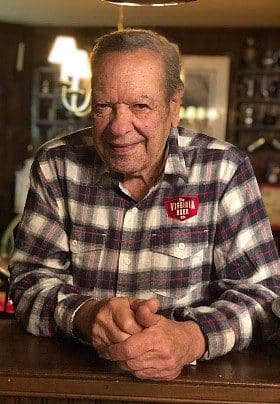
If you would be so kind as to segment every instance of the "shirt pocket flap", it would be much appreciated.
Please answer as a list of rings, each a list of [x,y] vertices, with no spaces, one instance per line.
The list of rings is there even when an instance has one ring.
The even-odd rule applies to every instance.
[[[152,235],[152,250],[157,253],[159,253],[173,257],[181,259],[185,259],[197,253],[207,247],[208,243],[208,230],[206,229],[201,230],[191,229],[171,229],[165,230],[165,229],[153,234]]]
[[[74,225],[71,232],[70,239],[70,251],[74,253],[80,253],[95,250],[100,250],[104,248],[106,237],[106,233],[104,230],[95,228],[89,228],[86,226],[80,226]]]

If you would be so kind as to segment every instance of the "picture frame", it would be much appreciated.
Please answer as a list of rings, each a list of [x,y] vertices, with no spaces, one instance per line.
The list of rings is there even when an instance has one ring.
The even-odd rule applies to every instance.
[[[280,229],[280,206],[279,202],[280,198],[280,184],[261,183],[260,185],[260,189],[262,196],[263,201],[269,218],[272,229],[272,230],[279,231]]]
[[[229,84],[230,76],[230,56],[212,55],[182,55],[181,60],[181,77],[184,83],[185,87],[182,106],[180,112],[180,125],[195,131],[202,132],[222,140],[226,138],[227,121],[228,111]]]

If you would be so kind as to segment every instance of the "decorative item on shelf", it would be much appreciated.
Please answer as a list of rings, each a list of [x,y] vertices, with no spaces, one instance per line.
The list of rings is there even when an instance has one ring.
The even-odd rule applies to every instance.
[[[44,81],[43,79],[41,91],[43,94],[49,94],[50,92],[50,84],[49,80],[45,79]]]
[[[259,138],[255,140],[247,146],[247,151],[251,153],[255,152],[257,150],[262,147],[265,143],[266,141],[264,137],[259,137]]]
[[[251,153],[252,153],[264,146],[270,146],[268,147],[274,150],[279,151],[280,151],[280,141],[274,137],[269,139],[267,139],[263,136],[260,136],[260,137],[254,140],[247,146],[247,151]]]
[[[274,149],[280,151],[280,141],[278,139],[274,138],[273,138],[270,143]]]
[[[277,64],[278,58],[278,54],[272,49],[267,49],[264,53],[261,59],[261,66],[266,69],[272,68],[276,66]]]
[[[257,52],[255,44],[255,39],[252,37],[247,37],[245,41],[245,43],[242,50],[242,61],[244,65],[248,68],[252,68],[256,67],[257,63]]]
[[[245,94],[244,94],[247,98],[251,98],[254,97],[255,93],[255,80],[253,78],[249,77],[245,77],[243,80],[243,82],[245,86]]]
[[[263,117],[262,120],[263,124],[266,125],[275,125],[278,119],[278,116],[275,114],[266,112]]]
[[[260,89],[259,87],[260,95],[264,98],[268,98],[270,97],[269,90],[269,81],[267,76],[265,75],[261,77],[260,82]]]
[[[280,96],[280,79],[276,78],[272,78],[272,79],[269,84],[268,89],[268,91],[269,97],[274,98],[279,98]]]
[[[269,162],[267,167],[266,174],[266,179],[268,183],[273,184],[280,184],[280,163],[278,162]]]
[[[254,119],[255,111],[253,106],[251,105],[246,105],[246,104],[241,106],[241,111],[240,121],[241,125],[245,125],[247,127],[251,127],[254,123]]]

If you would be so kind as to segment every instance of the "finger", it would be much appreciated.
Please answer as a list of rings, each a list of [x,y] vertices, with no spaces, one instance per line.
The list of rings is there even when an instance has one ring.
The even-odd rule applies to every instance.
[[[152,351],[148,351],[142,355],[135,358],[124,361],[118,361],[117,363],[123,366],[127,370],[133,371],[140,370],[147,368],[152,368],[156,369],[160,372],[167,370],[178,369],[182,367],[182,363],[171,357],[161,353],[161,352]]]
[[[142,325],[137,322],[133,311],[129,311],[128,313],[122,313],[122,316],[118,317],[114,317],[113,319],[116,324],[116,326],[124,332],[130,335],[140,332],[143,328]]]
[[[144,367],[137,369],[132,369],[128,363],[124,362],[117,362],[117,364],[121,369],[129,372],[137,377],[141,379],[160,380],[171,380],[175,378],[180,375],[182,369],[181,367],[173,368],[164,368],[160,369],[157,367],[152,366],[154,365]]]
[[[134,311],[130,309],[130,304],[125,305],[121,302],[120,301],[121,306],[119,309],[115,310],[112,311],[112,317],[114,322],[118,328],[125,332],[129,334],[134,334],[142,330],[143,328],[142,326],[138,324],[135,318]]]
[[[131,310],[136,311],[140,304],[146,301],[145,299],[139,299],[131,297],[128,298],[129,301]]]
[[[149,351],[153,350],[153,339],[145,335],[145,330],[140,333],[135,334],[129,337],[126,341],[116,344],[112,345],[107,348],[106,352],[109,358],[114,361],[125,361],[129,359],[135,358]]]
[[[92,333],[93,345],[95,346],[97,342],[99,346],[103,345],[106,347],[112,344],[118,343],[124,341],[129,337],[130,337],[130,334],[126,333],[119,329],[119,327],[113,322],[108,321],[108,323],[106,324],[101,324],[97,323],[93,325],[92,329]]]
[[[154,298],[150,298],[152,299],[130,299],[131,310],[132,309],[135,313],[139,307],[143,305],[148,307],[149,308],[151,312],[156,313],[158,309],[159,305],[159,303],[158,299]]]
[[[180,374],[183,367],[180,363],[175,365],[173,361],[160,360],[156,360],[152,358],[147,359],[142,361],[137,359],[126,361],[121,361],[116,363],[120,368],[133,374],[137,377],[142,378],[148,378],[154,380],[170,380],[176,378]]]
[[[124,332],[118,329],[113,329],[115,330],[108,330],[107,335],[107,337],[108,345],[120,343],[128,339],[131,335],[131,334]]]
[[[154,326],[158,323],[161,318],[161,316],[156,314],[152,311],[151,312],[150,308],[148,304],[140,304],[138,308],[135,313],[135,318],[137,322],[138,323],[142,326],[146,328]]]

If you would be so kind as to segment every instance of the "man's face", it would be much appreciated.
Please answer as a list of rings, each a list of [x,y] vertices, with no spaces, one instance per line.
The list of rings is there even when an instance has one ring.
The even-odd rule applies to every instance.
[[[127,177],[152,175],[158,168],[162,160],[167,139],[171,126],[178,126],[180,100],[178,96],[167,102],[165,94],[165,75],[161,60],[157,54],[142,49],[129,53],[111,52],[103,55],[94,68],[93,77],[93,128],[94,144],[100,156],[110,169],[123,174]]]

